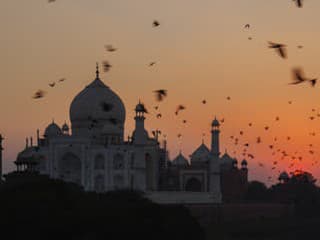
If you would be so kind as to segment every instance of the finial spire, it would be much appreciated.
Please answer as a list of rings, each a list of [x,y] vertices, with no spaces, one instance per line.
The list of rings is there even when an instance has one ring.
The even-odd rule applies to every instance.
[[[99,65],[97,61],[96,64],[96,78],[99,79]]]

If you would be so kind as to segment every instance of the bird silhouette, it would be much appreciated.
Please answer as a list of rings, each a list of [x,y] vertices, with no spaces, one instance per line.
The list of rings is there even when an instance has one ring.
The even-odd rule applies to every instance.
[[[105,45],[105,47],[106,51],[113,52],[117,50],[117,49],[112,46],[113,45]]]
[[[112,66],[110,65],[108,61],[103,61],[102,63],[104,71],[104,72],[108,72]]]
[[[257,137],[257,140],[256,141],[258,144],[261,143],[261,137]]]
[[[54,87],[55,86],[55,82],[51,83],[49,83],[50,88],[51,87]]]
[[[316,78],[312,79],[309,79],[304,76],[304,73],[302,69],[297,67],[292,69],[293,77],[293,82],[290,84],[299,84],[304,82],[309,81],[312,87],[316,86],[317,80]]]
[[[64,78],[62,78],[57,81],[62,82],[63,82],[67,79]]]
[[[43,98],[46,94],[46,92],[42,90],[39,90],[35,92],[32,98],[36,99]]]
[[[162,117],[162,114],[160,113],[159,112],[156,116],[158,119]]]
[[[167,96],[167,90],[163,89],[158,89],[160,90],[155,90],[153,91],[155,94],[157,102],[158,101],[162,101],[164,98],[165,97]]]
[[[208,102],[206,100],[202,100],[202,104],[206,104]]]
[[[186,123],[187,123],[187,120],[184,120],[181,122]]]
[[[150,67],[155,65],[157,63],[155,62],[150,62],[149,65]]]
[[[244,28],[250,29],[248,28],[250,28],[250,24],[245,24]]]
[[[155,20],[154,20],[152,25],[154,26],[152,27],[158,27],[160,25],[159,21]]]
[[[177,116],[179,112],[183,110],[185,110],[185,106],[182,105],[178,105],[176,109],[175,113]]]
[[[277,53],[283,58],[287,58],[286,47],[285,49],[286,45],[279,43],[275,43],[270,41],[268,42],[269,44],[269,48],[271,48],[276,49]]]
[[[296,4],[297,7],[302,8],[303,6],[303,0],[293,0]]]
[[[308,81],[310,82],[312,87],[314,87],[316,85],[317,81],[317,79],[312,79]]]

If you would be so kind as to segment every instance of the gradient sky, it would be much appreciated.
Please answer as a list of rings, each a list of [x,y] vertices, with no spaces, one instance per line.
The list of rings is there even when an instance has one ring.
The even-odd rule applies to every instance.
[[[305,1],[305,6],[300,9],[290,0],[200,0],[158,0],[61,0],[48,4],[46,0],[0,0],[0,6],[0,90],[0,105],[1,109],[0,132],[5,136],[4,165],[5,172],[13,170],[16,154],[24,148],[26,135],[35,137],[37,127],[42,132],[53,119],[60,125],[69,120],[69,106],[74,96],[94,79],[95,63],[107,60],[112,64],[111,71],[101,77],[104,82],[120,95],[127,109],[126,135],[131,134],[134,125],[133,110],[140,97],[152,113],[147,116],[146,128],[150,130],[158,128],[167,135],[170,157],[174,157],[181,150],[186,157],[201,144],[203,132],[205,144],[210,145],[210,124],[214,116],[225,121],[221,127],[221,153],[225,151],[241,160],[242,145],[247,142],[251,144],[247,152],[255,155],[255,160],[249,160],[250,178],[267,182],[268,176],[273,176],[271,183],[276,181],[279,171],[299,168],[312,172],[316,178],[320,178],[319,164],[314,164],[320,155],[320,117],[312,121],[308,118],[319,113],[320,87],[311,88],[309,84],[287,85],[291,80],[291,68],[302,66],[307,76],[320,77],[318,58],[320,54],[320,27],[318,16],[320,1],[316,0]],[[152,108],[156,103],[152,91],[160,88],[168,89],[168,98],[159,105],[163,116],[161,120],[156,119]],[[269,144],[274,144],[276,149],[286,150],[290,154],[303,157],[302,161],[295,160],[295,166],[291,168],[289,158],[281,160],[280,154],[272,155]],[[268,46],[267,41],[281,42],[288,46],[288,59],[283,60]],[[44,99],[34,101],[31,97],[37,89],[47,90],[48,94]],[[49,90],[48,83],[63,77],[68,80]],[[177,104],[183,104],[188,108],[177,117],[174,113]],[[241,129],[245,134],[239,138],[239,145],[235,146],[229,136],[238,136]],[[104,44],[111,44],[119,50],[111,54],[104,50]],[[159,28],[152,28],[152,22],[155,18],[162,24]],[[263,142],[259,145],[255,144],[256,136],[261,136]],[[155,60],[158,64],[150,69],[147,64]],[[251,30],[243,29],[246,23],[251,23]],[[308,153],[312,142],[315,155]],[[272,171],[273,161],[280,161]],[[203,99],[208,100],[206,105],[200,104]],[[264,126],[271,126],[269,131],[264,130]],[[178,140],[177,133],[182,133],[182,138]],[[280,122],[275,121],[276,116],[280,116]],[[298,49],[297,45],[303,45],[304,49]],[[182,124],[183,119],[188,120],[187,124]],[[231,101],[226,100],[227,95],[231,97]],[[314,131],[317,136],[309,136]],[[253,123],[252,127],[247,126],[249,122]],[[292,136],[288,142],[286,136]]]

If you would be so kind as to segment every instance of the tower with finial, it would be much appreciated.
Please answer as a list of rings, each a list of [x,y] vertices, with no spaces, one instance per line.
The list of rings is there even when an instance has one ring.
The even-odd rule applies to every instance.
[[[211,142],[211,158],[209,162],[209,192],[214,195],[213,196],[216,201],[220,202],[222,198],[221,190],[220,175],[220,161],[219,154],[220,156],[219,140],[220,128],[219,130],[220,125],[219,121],[215,118],[212,122],[211,127],[211,135],[212,133]]]
[[[0,182],[2,182],[3,171],[2,166],[2,157],[3,149],[2,142],[4,139],[0,133]]]
[[[211,141],[211,151],[214,156],[218,157],[220,155],[220,151],[219,140],[220,128],[219,130],[220,125],[219,121],[215,118],[212,122],[211,127],[211,132],[212,136]]]
[[[135,129],[133,133],[133,142],[136,144],[144,144],[147,142],[148,138],[148,134],[146,130],[145,131],[144,122],[145,118],[144,114],[148,112],[147,111],[143,103],[140,102],[140,99],[139,102],[136,106],[135,111],[136,114],[134,120],[135,118]]]

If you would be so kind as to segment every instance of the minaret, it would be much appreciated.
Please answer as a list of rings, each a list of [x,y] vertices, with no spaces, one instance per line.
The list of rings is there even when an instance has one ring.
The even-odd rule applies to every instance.
[[[219,131],[220,124],[219,121],[215,118],[212,122],[212,127],[211,132],[212,136],[211,141],[211,151],[214,156],[217,157],[220,155],[219,140],[220,129]]]
[[[211,155],[209,162],[209,173],[208,171],[209,177],[209,183],[208,190],[212,195],[215,201],[217,202],[221,202],[222,200],[221,188],[220,177],[220,161],[219,157],[220,153],[219,144],[219,137],[220,131],[219,129],[220,125],[219,121],[215,118],[212,122],[211,127],[211,132],[212,136],[211,141],[211,151],[210,155]]]
[[[139,101],[135,109],[136,115],[134,119],[135,119],[135,129],[133,135],[133,142],[136,144],[144,144],[147,142],[148,136],[147,132],[144,127],[144,121],[145,119],[144,114],[148,112],[147,111],[144,105]]]
[[[3,177],[2,168],[2,155],[3,149],[2,142],[4,139],[0,133],[0,184],[2,181],[2,175]]]

